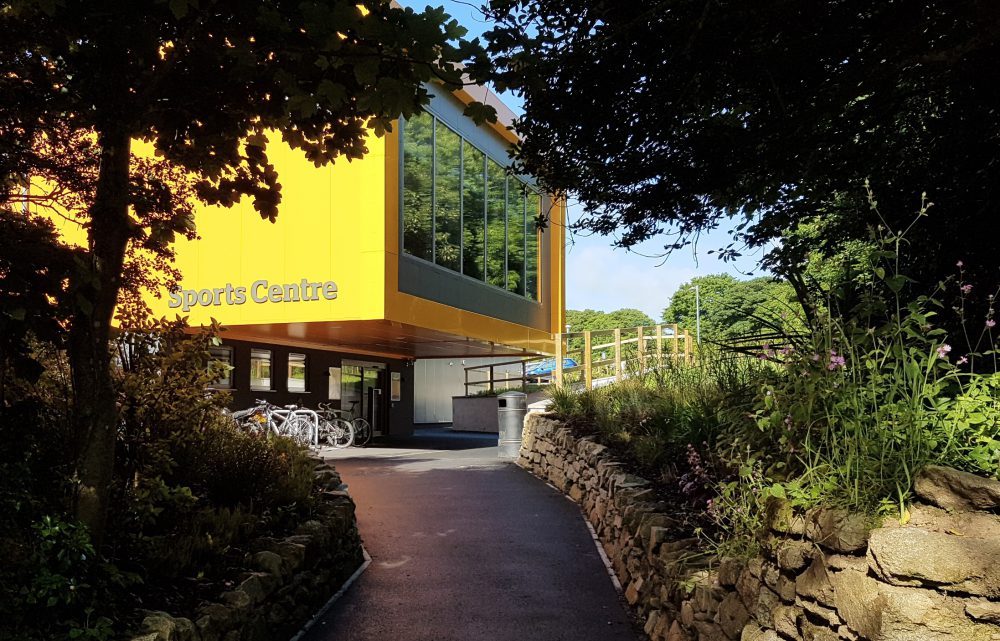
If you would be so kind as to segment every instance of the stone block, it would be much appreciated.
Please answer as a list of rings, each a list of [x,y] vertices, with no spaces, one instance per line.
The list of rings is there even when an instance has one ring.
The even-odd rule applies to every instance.
[[[278,576],[282,576],[283,572],[283,565],[282,558],[277,554],[267,550],[256,553],[253,557],[253,568]]]
[[[815,624],[804,618],[801,624],[801,636],[804,641],[841,641],[836,631],[828,627]]]
[[[751,621],[744,628],[740,637],[740,641],[781,641],[777,633],[772,629],[767,629],[763,628],[755,622]]]
[[[795,638],[798,634],[798,625],[799,619],[803,612],[802,608],[792,605],[780,605],[776,606],[772,614],[772,618],[775,630],[781,635],[788,638]]]
[[[870,566],[886,581],[898,585],[913,585],[928,584],[949,592],[958,592],[997,599],[1000,594],[1000,540],[987,540],[910,528],[884,528],[873,531],[869,552]]]
[[[750,614],[740,599],[739,595],[734,592],[730,592],[723,599],[719,605],[717,617],[719,625],[728,638],[733,640],[738,639],[745,625],[750,620]]]
[[[838,552],[857,552],[865,549],[868,542],[868,535],[871,528],[871,524],[865,515],[852,513],[840,509],[819,508],[808,511],[806,515],[805,532],[807,537],[814,542],[828,549]]]
[[[866,638],[875,638],[882,627],[881,621],[882,611],[885,606],[885,596],[880,593],[878,582],[864,573],[854,570],[845,570],[830,574],[830,580],[834,590],[834,605],[841,619],[855,632]]]
[[[671,626],[666,637],[667,641],[690,641],[691,637],[680,625],[678,621],[675,620]]]
[[[923,468],[916,477],[914,487],[917,494],[926,501],[945,509],[957,511],[967,511],[976,510],[993,511],[1000,507],[1000,481],[982,477],[969,473],[941,466],[930,465]]]
[[[722,559],[719,563],[717,577],[719,584],[723,587],[735,587],[740,574],[745,566],[744,562],[736,558],[728,557]]]
[[[826,565],[822,557],[816,557],[804,573],[798,576],[795,582],[796,594],[831,606],[834,601],[834,593]]]
[[[793,572],[798,572],[804,568],[809,564],[816,552],[815,547],[809,542],[787,539],[780,542],[776,547],[776,557],[778,565],[782,570]]]
[[[967,616],[976,621],[1000,625],[1000,603],[978,599],[966,603],[965,610]]]
[[[879,589],[887,601],[882,616],[882,628],[878,637],[879,641],[1000,641],[1000,632],[996,626],[972,621],[966,614],[963,600],[945,596],[930,590],[880,584]]]
[[[791,505],[788,501],[772,498],[768,500],[766,508],[766,522],[768,527],[775,532],[800,536],[804,535],[805,531],[805,521],[802,515],[795,513]]]

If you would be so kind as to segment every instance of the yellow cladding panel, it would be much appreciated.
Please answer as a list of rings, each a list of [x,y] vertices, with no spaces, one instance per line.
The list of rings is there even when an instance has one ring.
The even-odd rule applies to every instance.
[[[176,267],[182,272],[181,293],[149,300],[156,315],[187,315],[192,325],[205,324],[211,317],[229,325],[376,319],[384,317],[384,215],[385,208],[384,141],[372,136],[368,142],[370,152],[363,160],[350,162],[344,159],[319,169],[274,135],[267,150],[279,175],[282,196],[275,224],[259,218],[248,197],[232,208],[197,205],[196,221],[199,238],[192,241],[181,239],[176,246]]]

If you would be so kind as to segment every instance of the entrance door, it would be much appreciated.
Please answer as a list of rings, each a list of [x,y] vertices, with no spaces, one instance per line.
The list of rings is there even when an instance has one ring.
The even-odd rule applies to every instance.
[[[380,436],[386,433],[387,420],[385,403],[386,371],[385,364],[345,360],[342,364],[342,409],[352,412],[353,417],[364,417],[372,425],[373,435]]]

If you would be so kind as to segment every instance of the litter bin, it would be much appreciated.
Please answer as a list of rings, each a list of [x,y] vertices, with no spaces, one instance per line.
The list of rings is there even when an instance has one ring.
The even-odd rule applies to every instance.
[[[527,411],[527,396],[523,392],[509,391],[498,396],[499,456],[499,460],[514,461],[519,457],[524,421]]]

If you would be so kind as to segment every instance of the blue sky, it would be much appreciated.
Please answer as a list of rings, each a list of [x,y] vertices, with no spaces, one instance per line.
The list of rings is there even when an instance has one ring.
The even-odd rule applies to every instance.
[[[717,273],[728,273],[740,278],[762,274],[754,269],[761,254],[747,255],[732,263],[723,263],[707,251],[725,246],[728,242],[727,229],[720,229],[700,237],[697,254],[690,247],[673,253],[666,260],[660,256],[666,239],[652,239],[628,252],[613,247],[614,238],[575,234],[566,248],[566,285],[567,307],[571,309],[597,309],[609,311],[625,307],[638,308],[657,320],[678,287],[693,277]],[[446,0],[432,3],[445,9],[469,30],[469,37],[480,35],[490,26],[474,7],[478,1]],[[517,96],[502,94],[504,101],[516,112],[520,113],[521,101]],[[399,0],[401,4],[419,10],[426,6],[426,2]],[[580,209],[570,204],[569,221],[576,221],[580,215]]]

